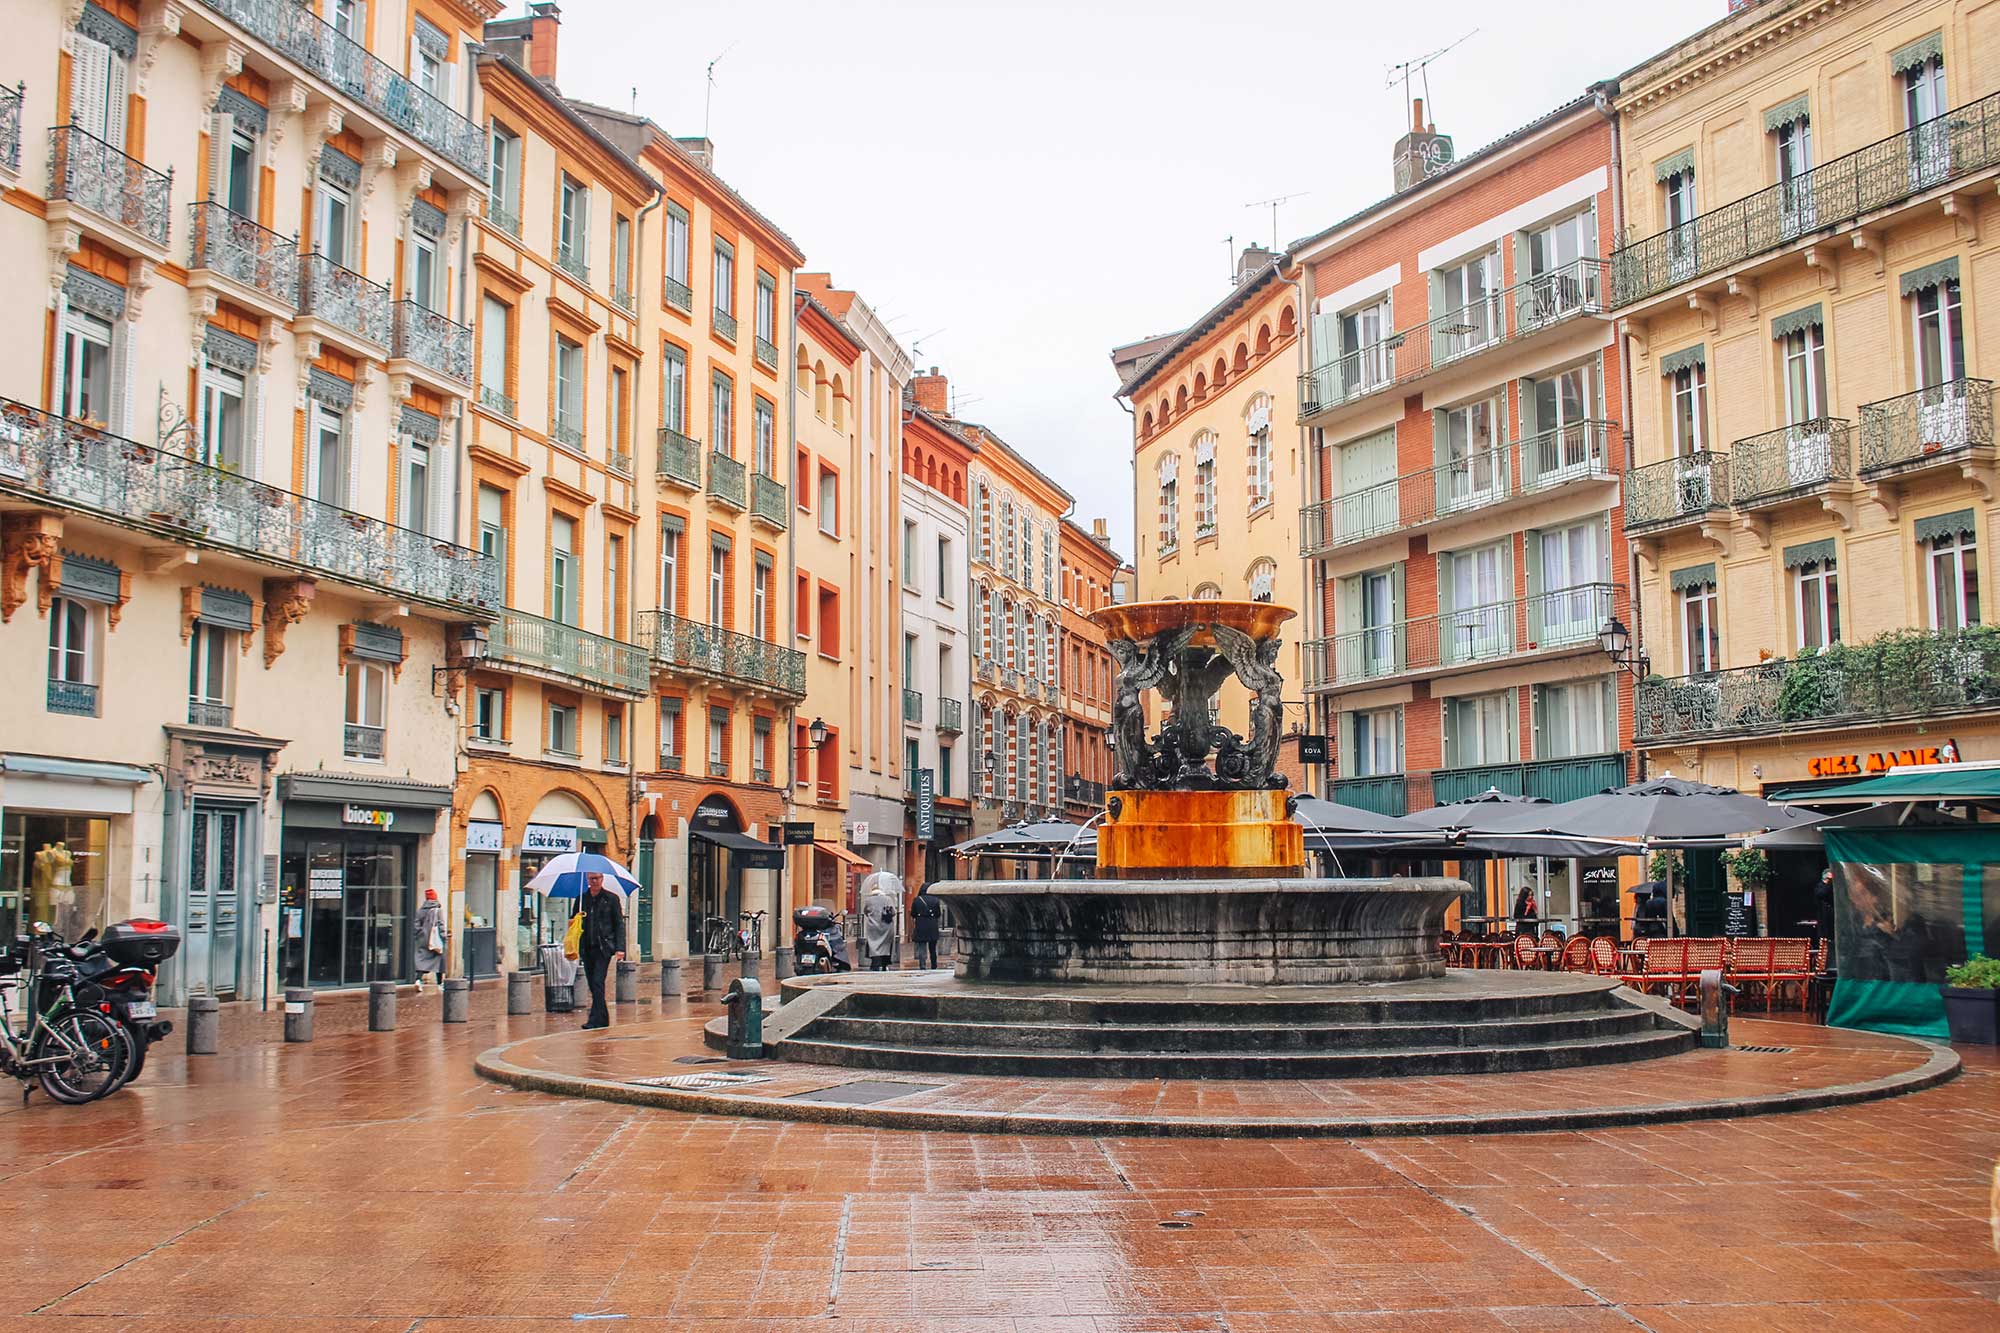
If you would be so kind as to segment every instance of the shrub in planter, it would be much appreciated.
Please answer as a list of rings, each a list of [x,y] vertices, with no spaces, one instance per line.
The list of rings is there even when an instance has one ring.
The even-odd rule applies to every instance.
[[[1941,991],[1951,1039],[1955,1043],[2000,1045],[2000,959],[1977,955],[1963,963],[1948,967]]]

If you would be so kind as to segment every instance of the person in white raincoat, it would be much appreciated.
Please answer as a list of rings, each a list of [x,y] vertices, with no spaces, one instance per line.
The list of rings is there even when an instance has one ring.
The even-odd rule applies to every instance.
[[[861,886],[863,937],[863,945],[873,971],[887,970],[894,950],[898,918],[902,903],[903,887],[899,877],[887,871],[877,871],[864,878]]]

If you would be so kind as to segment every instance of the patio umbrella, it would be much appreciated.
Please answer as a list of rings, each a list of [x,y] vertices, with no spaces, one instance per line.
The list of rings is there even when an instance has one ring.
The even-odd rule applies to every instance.
[[[1294,808],[1295,817],[1305,826],[1309,835],[1315,832],[1336,833],[1405,833],[1410,831],[1409,824],[1404,818],[1346,805],[1315,796],[1303,795],[1297,798]]]
[[[594,873],[606,876],[606,888],[627,896],[640,890],[640,884],[628,869],[600,853],[573,852],[559,855],[551,859],[529,883],[526,888],[550,898],[579,899],[587,889],[586,877]]]
[[[1052,857],[1067,852],[1074,855],[1094,850],[1095,834],[1085,830],[1084,826],[1064,821],[1046,820],[1019,823],[981,835],[952,846],[948,850],[956,856]]]
[[[1491,788],[1464,800],[1415,812],[1405,817],[1405,823],[1433,829],[1458,828],[1479,832],[1506,830],[1519,819],[1522,806],[1549,806],[1545,798],[1515,794]]]
[[[1972,822],[1923,806],[1911,806],[1906,812],[1899,806],[1883,805],[1846,809],[1813,817],[1809,820],[1747,839],[1745,846],[1766,851],[1823,851],[1825,832],[1837,828],[1905,827],[1938,827],[1961,826]]]
[[[1576,837],[1630,839],[1657,846],[1723,846],[1735,843],[1743,834],[1790,827],[1812,821],[1812,814],[1780,807],[1733,789],[1664,776],[1555,805],[1526,807],[1492,832],[1552,833]]]

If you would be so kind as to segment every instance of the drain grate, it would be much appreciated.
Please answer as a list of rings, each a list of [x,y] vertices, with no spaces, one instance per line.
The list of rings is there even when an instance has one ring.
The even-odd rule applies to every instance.
[[[931,1090],[942,1085],[880,1080],[862,1080],[826,1088],[790,1095],[784,1100],[855,1105],[871,1104],[923,1091]]]
[[[1781,1046],[1741,1045],[1730,1048],[1739,1052],[1769,1054],[1780,1054],[1791,1053],[1793,1048]]]
[[[673,1063],[685,1065],[703,1065],[725,1063],[725,1057],[721,1057],[709,1055],[686,1055],[673,1058]]]
[[[625,1080],[630,1084],[684,1090],[702,1090],[747,1085],[771,1081],[770,1076],[736,1073],[725,1071],[706,1072]]]

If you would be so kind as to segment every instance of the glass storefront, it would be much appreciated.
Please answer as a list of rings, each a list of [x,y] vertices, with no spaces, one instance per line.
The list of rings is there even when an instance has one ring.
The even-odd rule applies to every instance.
[[[413,977],[410,919],[414,909],[415,837],[352,835],[313,830],[286,833],[281,868],[279,973],[286,987],[355,987],[377,980],[405,981]]]
[[[31,922],[45,921],[66,938],[75,940],[92,927],[107,925],[107,860],[109,820],[101,817],[10,811],[0,821],[0,932],[0,939],[11,939]]]

